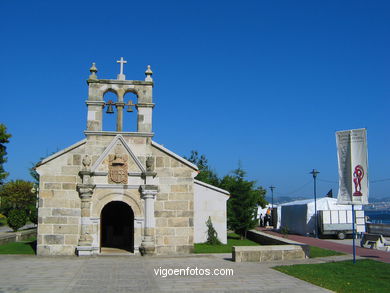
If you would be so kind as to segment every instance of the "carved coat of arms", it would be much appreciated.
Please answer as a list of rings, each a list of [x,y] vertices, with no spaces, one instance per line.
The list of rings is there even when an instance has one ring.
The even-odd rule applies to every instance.
[[[128,170],[127,159],[128,159],[126,155],[122,155],[117,154],[113,155],[109,155],[109,171],[108,182],[111,184],[127,184],[128,180]]]

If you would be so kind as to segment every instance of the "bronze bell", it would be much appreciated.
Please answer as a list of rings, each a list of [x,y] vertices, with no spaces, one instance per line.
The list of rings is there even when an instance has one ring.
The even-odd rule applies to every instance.
[[[134,105],[131,100],[127,103],[128,108],[127,106],[127,112],[133,112],[132,106],[134,106]]]
[[[110,99],[106,105],[108,106],[107,109],[106,113],[108,114],[112,114],[114,113],[113,106],[114,103],[113,103]]]

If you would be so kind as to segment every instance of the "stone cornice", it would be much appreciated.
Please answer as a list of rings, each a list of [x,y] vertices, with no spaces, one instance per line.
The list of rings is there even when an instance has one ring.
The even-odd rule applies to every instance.
[[[105,136],[115,136],[119,134],[123,136],[138,137],[153,137],[155,133],[151,132],[125,132],[107,131],[89,131],[87,130],[83,132],[86,136],[90,135]]]
[[[147,81],[129,80],[124,80],[100,79],[88,79],[87,81],[88,85],[90,83],[109,84],[128,85],[148,85],[153,86],[155,82],[151,81]]]
[[[96,172],[94,172],[93,171],[92,176],[107,176],[108,174],[108,172],[100,171]],[[140,177],[142,176],[142,172],[128,172],[128,176],[135,177]]]
[[[214,186],[203,182],[198,180],[194,179],[194,183],[201,186],[211,189],[225,195],[229,197],[230,195],[230,193],[228,191]]]
[[[79,175],[83,176],[84,175],[92,175],[92,172],[89,170],[81,170],[80,172],[79,170]]]
[[[79,196],[83,199],[83,198],[87,198],[91,197],[93,191],[96,186],[97,185],[89,184],[77,184],[77,191],[79,192]]]
[[[140,191],[143,193],[157,193],[158,191],[158,186],[156,185],[143,185],[139,186]]]
[[[136,185],[120,184],[96,184],[96,188],[107,189],[120,189],[124,190],[129,189],[139,189],[140,185]]]
[[[139,188],[139,190],[141,194],[141,198],[145,199],[150,198],[154,199],[156,195],[158,192],[158,186],[154,185],[141,185]]]
[[[185,159],[180,156],[169,150],[163,146],[159,144],[154,141],[152,141],[152,146],[167,154],[176,159],[182,163],[188,166],[196,171],[198,171],[198,167],[194,164]]]
[[[86,104],[89,105],[104,106],[105,104],[105,102],[103,101],[94,101],[88,100],[87,99]]]
[[[38,163],[37,164],[35,167],[36,168],[47,163],[48,162],[70,151],[79,147],[87,142],[86,138],[74,144],[69,147],[57,152],[50,156],[44,159]]]
[[[156,172],[149,171],[145,171],[147,172],[143,172],[141,175],[143,179],[144,177],[144,179],[149,176],[154,178],[157,174]]]
[[[140,108],[154,108],[155,106],[155,104],[153,103],[138,103],[135,105],[137,109]]]
[[[77,188],[88,188],[92,189],[96,187],[95,186],[94,184],[77,184]]]

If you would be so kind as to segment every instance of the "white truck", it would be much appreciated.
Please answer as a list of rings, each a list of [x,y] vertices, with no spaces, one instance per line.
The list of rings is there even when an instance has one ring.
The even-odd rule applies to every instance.
[[[344,239],[347,234],[352,234],[352,210],[320,210],[319,213],[319,221],[320,231],[321,235],[336,235],[338,239]],[[365,219],[363,210],[355,210],[355,233],[361,233],[365,232]]]

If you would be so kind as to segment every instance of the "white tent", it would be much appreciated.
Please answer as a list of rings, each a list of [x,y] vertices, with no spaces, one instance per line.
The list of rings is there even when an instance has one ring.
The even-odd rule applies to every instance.
[[[303,235],[311,234],[314,232],[315,222],[314,214],[315,212],[315,208],[314,199],[309,199],[307,200],[303,200],[295,201],[278,205],[277,211],[278,219],[277,228],[283,227],[287,227],[289,232],[298,234]],[[337,205],[337,199],[333,198],[325,197],[317,199],[317,212],[323,210],[351,210],[351,205]],[[362,210],[362,205],[355,205],[355,210]]]

